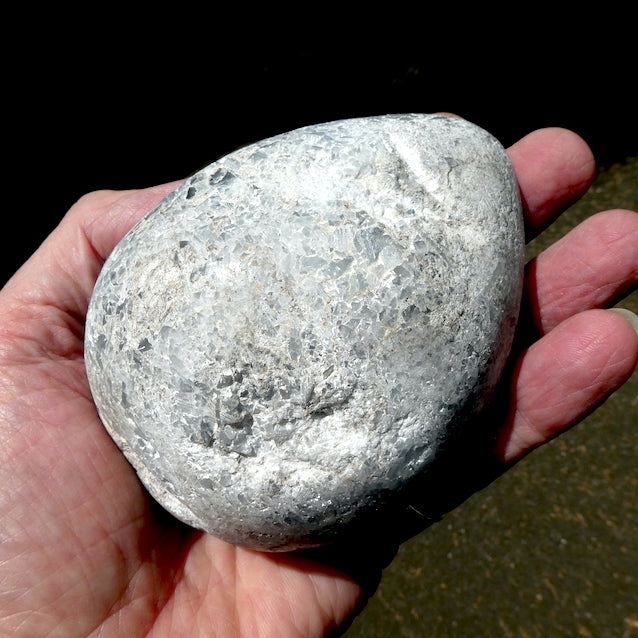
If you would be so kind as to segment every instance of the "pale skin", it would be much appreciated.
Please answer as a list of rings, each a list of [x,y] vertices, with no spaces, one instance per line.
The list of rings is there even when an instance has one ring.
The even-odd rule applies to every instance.
[[[360,608],[366,592],[366,583],[328,564],[295,554],[265,554],[236,547],[182,525],[153,504],[135,474],[102,427],[89,393],[83,362],[83,324],[90,293],[105,258],[128,229],[174,187],[176,183],[138,191],[93,193],[79,200],[48,239],[0,293],[0,634],[15,636],[237,637],[319,637],[346,623]],[[627,380],[638,362],[638,337],[626,318],[605,310],[638,284],[638,213],[616,210],[603,212],[585,222],[537,258],[527,269],[524,314],[539,334],[514,355],[504,386],[506,399],[494,453],[504,469],[577,422]],[[509,149],[522,191],[530,237],[555,219],[562,210],[586,191],[596,172],[590,149],[577,135],[562,129],[544,129],[530,134]],[[371,544],[366,557],[372,580],[394,549]]]

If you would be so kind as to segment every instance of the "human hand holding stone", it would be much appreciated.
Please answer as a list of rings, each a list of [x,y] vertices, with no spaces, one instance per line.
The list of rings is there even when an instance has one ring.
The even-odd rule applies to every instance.
[[[135,222],[177,185],[171,184],[140,191],[91,193],[75,205],[57,229],[0,293],[0,406],[2,441],[0,468],[0,513],[2,517],[0,629],[12,636],[83,636],[88,635],[319,636],[344,623],[357,610],[365,591],[389,555],[372,538],[360,544],[361,558],[350,547],[347,566],[334,548],[300,554],[266,554],[235,547],[178,523],[149,498],[133,471],[101,425],[88,388],[83,361],[83,327],[88,300],[104,259]],[[630,376],[638,360],[638,339],[627,320],[604,310],[637,285],[638,277],[638,215],[627,211],[606,211],[586,221],[528,265],[522,322],[534,326],[538,339],[516,352],[509,378],[503,379],[503,418],[494,449],[503,469],[582,418]],[[595,175],[590,151],[578,136],[563,130],[550,129],[532,133],[509,150],[523,195],[530,238],[585,192]]]

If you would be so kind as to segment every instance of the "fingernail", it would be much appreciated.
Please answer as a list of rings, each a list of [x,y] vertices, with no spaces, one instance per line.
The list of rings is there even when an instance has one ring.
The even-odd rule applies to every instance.
[[[629,310],[622,308],[612,308],[608,309],[615,313],[625,318],[632,326],[638,335],[638,316],[633,312]]]

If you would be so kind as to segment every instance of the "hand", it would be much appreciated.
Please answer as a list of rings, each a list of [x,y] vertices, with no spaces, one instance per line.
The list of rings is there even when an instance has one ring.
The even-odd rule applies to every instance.
[[[181,524],[153,503],[100,423],[87,384],[83,361],[83,324],[89,297],[103,261],[126,231],[174,187],[176,183],[140,191],[92,193],[78,202],[37,252],[0,291],[0,566],[0,631],[13,636],[251,636],[320,636],[347,622],[364,599],[364,586],[377,578],[384,559],[377,545],[370,573],[338,569],[327,562],[331,551],[268,555],[235,547]],[[628,211],[609,211],[590,218],[528,265],[523,324],[535,327],[537,339],[514,356],[509,377],[503,381],[502,421],[493,451],[503,469],[579,420],[630,376],[638,360],[638,337],[624,317],[602,310],[637,285],[638,277],[638,215]],[[589,187],[596,170],[588,147],[574,134],[559,128],[533,132],[510,149],[524,199],[530,236],[550,222]]]

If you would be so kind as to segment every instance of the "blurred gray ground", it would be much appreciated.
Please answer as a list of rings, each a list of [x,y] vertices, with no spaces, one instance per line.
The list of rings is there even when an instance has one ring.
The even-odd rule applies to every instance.
[[[488,637],[543,638],[565,637],[626,638],[638,636],[638,372],[629,382],[583,422],[545,447],[534,452],[489,487],[474,496],[434,526],[402,545],[394,562],[387,569],[375,595],[347,633],[347,638],[369,638],[394,636],[440,638]],[[609,208],[627,208],[638,211],[638,156],[602,172],[586,196],[528,246],[530,257],[557,240],[586,217]],[[638,291],[617,304],[638,313]]]

